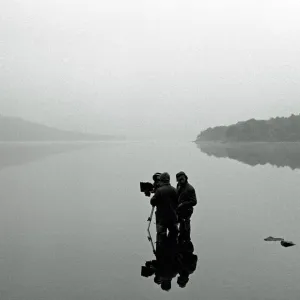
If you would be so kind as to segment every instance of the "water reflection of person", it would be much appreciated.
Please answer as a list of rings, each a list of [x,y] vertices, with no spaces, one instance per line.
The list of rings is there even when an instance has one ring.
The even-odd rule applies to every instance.
[[[162,290],[166,291],[170,291],[172,285],[172,281],[178,273],[178,266],[176,258],[178,249],[177,239],[172,237],[168,236],[160,242],[156,244],[156,248],[155,253],[156,259],[146,262],[145,266],[142,266],[142,277],[150,277],[154,275],[154,282],[161,287]]]
[[[194,273],[196,269],[198,260],[198,256],[194,254],[194,247],[192,241],[187,241],[189,242],[184,242],[179,244],[178,247],[178,254],[177,258],[178,262],[178,271],[179,275],[177,279],[177,283],[181,288],[185,288],[187,284],[189,281],[189,276]]]
[[[189,281],[189,276],[195,271],[197,264],[198,257],[194,253],[194,247],[191,241],[178,243],[178,241],[172,237],[169,237],[161,243],[157,243],[155,254],[157,259],[150,261],[146,262],[145,267],[142,267],[142,276],[147,277],[154,275],[154,282],[161,287],[162,290],[166,291],[170,291],[172,286],[172,281],[178,274],[177,283],[181,288],[187,287],[186,286]]]
[[[172,237],[167,237],[162,243],[158,243],[156,249],[157,269],[156,269],[154,281],[161,286],[161,289],[168,292],[171,288],[171,283],[178,273],[178,267],[176,259],[177,257],[177,249],[178,251],[177,239]]]

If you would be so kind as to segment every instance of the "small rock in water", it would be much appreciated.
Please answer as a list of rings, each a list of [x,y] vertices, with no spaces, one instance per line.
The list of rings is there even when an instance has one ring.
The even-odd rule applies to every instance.
[[[283,241],[285,240],[281,241],[281,245],[284,247],[290,247],[296,245],[291,241]]]
[[[275,238],[271,236],[268,237],[263,240],[268,241],[280,241],[281,245],[284,247],[288,247],[295,246],[295,244],[291,241],[286,241],[282,238]]]
[[[285,240],[282,238],[275,238],[271,236],[268,237],[263,240],[268,241],[281,241],[281,242]]]

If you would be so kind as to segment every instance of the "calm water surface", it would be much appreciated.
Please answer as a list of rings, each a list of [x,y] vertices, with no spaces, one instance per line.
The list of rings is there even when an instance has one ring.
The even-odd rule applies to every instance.
[[[208,156],[192,143],[116,142],[93,145],[60,144],[52,145],[0,145],[0,300],[59,300],[152,299],[255,300],[300,299],[300,254],[298,245],[300,241],[300,171],[287,166],[279,168],[270,164],[251,166],[232,159]],[[159,171],[168,171],[172,176],[172,183],[175,184],[175,173],[181,170],[186,171],[197,193],[198,202],[192,221],[192,239],[198,259],[197,267],[185,289],[180,289],[173,279],[171,292],[165,293],[153,282],[153,278],[140,277],[141,265],[154,258],[146,232],[147,220],[150,210],[149,199],[139,192],[139,182],[151,180],[152,174]],[[283,249],[280,244],[267,242],[262,239],[270,235],[294,241],[297,246]],[[152,224],[153,237],[156,232]]]

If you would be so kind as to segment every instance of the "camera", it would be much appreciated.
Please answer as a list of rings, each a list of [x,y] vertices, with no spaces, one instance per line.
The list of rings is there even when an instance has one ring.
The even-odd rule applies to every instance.
[[[140,182],[140,191],[146,195],[148,197],[150,197],[151,194],[154,190],[154,185],[152,183],[148,182]]]
[[[144,196],[150,197],[151,193],[155,193],[156,190],[159,186],[159,180],[161,173],[158,173],[158,172],[154,174],[152,178],[154,182],[153,184],[149,182],[140,182],[140,191],[146,195]]]
[[[144,266],[141,267],[141,275],[142,277],[146,277],[146,278],[150,277],[155,274],[157,267],[156,269],[155,261],[147,261]]]

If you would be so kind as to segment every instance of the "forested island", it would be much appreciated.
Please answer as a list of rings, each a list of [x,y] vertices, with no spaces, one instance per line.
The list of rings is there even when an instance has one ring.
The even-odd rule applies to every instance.
[[[62,130],[35,123],[18,118],[2,116],[0,114],[0,141],[5,142],[18,142],[37,141],[41,142],[48,141],[104,141],[122,139],[114,136],[98,134],[92,134]]]
[[[252,119],[227,126],[219,126],[206,129],[199,134],[195,142],[207,141],[226,142],[300,142],[300,115],[295,115],[293,114],[289,117],[278,117],[267,120],[260,120]]]

